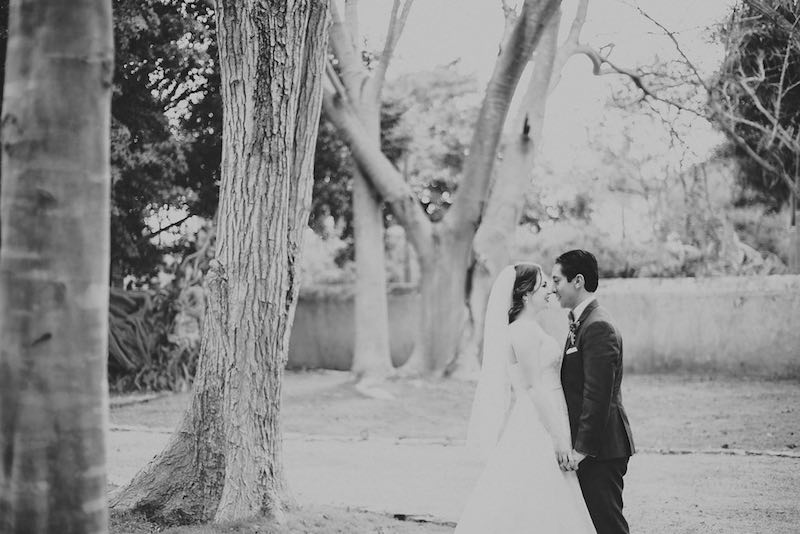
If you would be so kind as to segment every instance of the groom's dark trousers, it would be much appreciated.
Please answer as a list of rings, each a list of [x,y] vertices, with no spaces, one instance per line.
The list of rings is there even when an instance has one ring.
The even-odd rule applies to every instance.
[[[629,534],[629,527],[623,515],[623,478],[627,471],[628,459],[635,451],[628,419],[622,404],[620,389],[623,372],[622,365],[623,358],[622,337],[614,326],[609,315],[595,300],[586,307],[574,328],[574,335],[567,340],[561,371],[561,379],[567,406],[574,449],[588,456],[580,464],[577,474],[587,506],[598,534]]]
[[[622,513],[623,505],[622,493],[623,489],[623,477],[627,471],[628,457],[608,460],[599,460],[589,457],[581,462],[577,473],[582,492],[589,512],[598,534],[606,534],[629,533],[628,525]]]

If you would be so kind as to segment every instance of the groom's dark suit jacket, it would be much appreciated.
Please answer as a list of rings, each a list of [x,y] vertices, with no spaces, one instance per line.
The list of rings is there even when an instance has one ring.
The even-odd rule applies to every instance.
[[[567,406],[574,449],[600,460],[629,457],[635,450],[628,419],[622,403],[620,388],[623,372],[623,350],[622,337],[613,324],[610,315],[594,300],[585,309],[578,320],[578,325],[575,337],[574,352],[568,338],[561,369],[561,379]]]

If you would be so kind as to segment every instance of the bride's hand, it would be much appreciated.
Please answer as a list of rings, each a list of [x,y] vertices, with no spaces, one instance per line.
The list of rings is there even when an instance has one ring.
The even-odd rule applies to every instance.
[[[558,464],[560,468],[564,471],[568,470],[570,459],[571,447],[556,447],[555,451]]]

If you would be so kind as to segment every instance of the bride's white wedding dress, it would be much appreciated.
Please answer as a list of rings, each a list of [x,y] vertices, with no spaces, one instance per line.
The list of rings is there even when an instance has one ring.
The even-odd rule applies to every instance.
[[[514,399],[498,442],[490,454],[486,465],[467,501],[455,532],[459,534],[514,534],[518,533],[559,534],[596,534],[585,504],[575,472],[562,472],[557,463],[554,444],[569,448],[571,443],[567,411],[560,380],[561,351],[556,341],[542,330],[535,321],[519,318],[500,335],[509,335],[513,352],[504,368],[512,385]]]

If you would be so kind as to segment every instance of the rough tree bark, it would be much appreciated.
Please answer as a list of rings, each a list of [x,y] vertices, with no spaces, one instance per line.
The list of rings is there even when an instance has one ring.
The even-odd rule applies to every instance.
[[[0,432],[0,530],[4,533],[107,533],[105,432],[109,421],[106,376],[109,271],[110,107],[113,61],[111,0],[14,0],[10,4],[9,35],[2,117],[2,248],[0,252]]]
[[[222,170],[217,235],[217,255],[206,278],[208,299],[199,364],[190,407],[164,451],[111,500],[114,508],[139,510],[164,522],[226,521],[264,515],[282,523],[286,505],[291,501],[284,479],[281,443],[280,408],[282,372],[287,360],[288,341],[298,293],[296,270],[310,207],[311,177],[327,42],[328,2],[309,0],[265,3],[257,0],[218,0],[216,7],[224,110]]]
[[[380,381],[392,373],[388,323],[388,308],[384,246],[383,205],[380,197],[361,169],[357,165],[353,177],[353,204],[356,277],[354,300],[355,315],[354,320],[355,329],[354,352],[351,370],[366,394],[370,394],[370,385]],[[358,21],[358,0],[345,0],[345,18],[340,16],[335,3],[331,5],[333,23],[331,33],[331,48],[339,66],[338,75],[331,65],[328,70],[331,81],[339,87],[342,96],[347,99],[352,113],[363,127],[367,136],[380,145],[380,113],[382,88],[386,72],[411,7],[413,0],[394,0],[384,48],[373,73],[362,62]]]
[[[418,254],[421,274],[421,308],[419,328],[420,336],[408,365],[413,371],[429,375],[441,375],[455,356],[462,327],[464,323],[467,297],[467,271],[471,261],[472,241],[481,220],[503,126],[517,83],[548,22],[560,5],[560,0],[525,0],[519,15],[513,22],[501,49],[481,107],[462,178],[451,208],[441,221],[434,224],[427,217],[413,193],[400,174],[380,152],[379,145],[367,135],[342,91],[324,94],[323,103],[325,111],[347,140],[356,161],[406,231]]]

